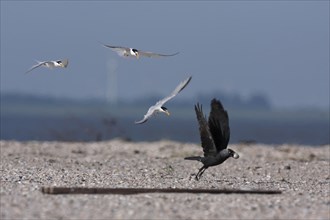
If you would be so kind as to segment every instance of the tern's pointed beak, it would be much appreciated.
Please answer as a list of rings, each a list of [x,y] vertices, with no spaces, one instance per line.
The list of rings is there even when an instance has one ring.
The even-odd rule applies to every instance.
[[[68,68],[67,67],[69,63],[68,59],[67,59],[62,62],[64,63],[62,63],[64,68]]]
[[[167,110],[164,112],[169,116],[170,116],[170,112]]]
[[[136,58],[139,59],[139,53],[138,52],[134,53],[136,54]]]

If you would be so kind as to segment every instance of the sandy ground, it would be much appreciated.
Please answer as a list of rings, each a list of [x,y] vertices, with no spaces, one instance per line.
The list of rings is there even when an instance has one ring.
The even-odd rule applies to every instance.
[[[200,162],[183,160],[183,156],[202,155],[201,149],[197,144],[167,141],[149,142],[126,142],[119,139],[105,142],[77,143],[55,142],[27,142],[1,141],[1,204],[0,215],[1,219],[330,219],[330,146],[313,147],[288,145],[274,146],[253,144],[249,145],[229,145],[241,156],[237,160],[230,158],[224,164],[207,169],[199,182],[193,176],[201,166]],[[126,195],[89,195],[85,194],[73,195],[54,195],[44,194],[39,190],[43,186],[118,187],[168,188],[247,189],[260,189],[283,190],[282,194],[271,195],[257,194],[193,194],[157,193]]]

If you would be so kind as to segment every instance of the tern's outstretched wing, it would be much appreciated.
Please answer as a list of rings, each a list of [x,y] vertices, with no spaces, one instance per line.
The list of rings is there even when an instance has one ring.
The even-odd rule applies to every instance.
[[[146,114],[145,114],[143,119],[139,121],[136,121],[135,124],[140,124],[144,123],[154,114],[156,107],[156,105],[152,106],[148,109],[148,110]]]
[[[119,46],[114,46],[101,43],[103,46],[111,49],[116,52],[118,52],[116,53],[120,56],[124,56],[125,54],[129,53],[130,49],[131,48]]]
[[[25,72],[28,73],[37,68],[45,64],[47,62],[39,62],[39,63],[33,66],[27,71]]]
[[[212,156],[216,156],[217,152],[216,147],[214,142],[205,117],[202,110],[202,106],[200,106],[197,102],[197,105],[195,105],[195,110],[197,118],[199,125],[199,129],[201,140],[201,144],[204,152],[204,156],[207,157]]]
[[[145,123],[148,119],[149,117],[144,116],[144,118],[143,119],[139,121],[136,121],[133,123],[137,124],[141,124]]]
[[[143,119],[139,121],[136,121],[133,123],[138,124],[143,124],[144,123],[149,119],[145,117]]]
[[[228,144],[230,137],[229,119],[228,116],[227,112],[223,107],[220,101],[213,99],[211,102],[211,109],[209,119],[208,121],[210,130],[211,133],[218,152],[226,148]]]
[[[173,98],[180,92],[188,85],[192,78],[192,76],[189,77],[185,80],[180,83],[172,92],[170,95],[158,101],[155,105],[156,106],[162,106],[168,101]]]
[[[139,55],[141,56],[152,57],[152,58],[155,57],[163,57],[174,56],[178,54],[179,54],[179,52],[172,54],[161,54],[150,52],[142,51],[138,50]]]

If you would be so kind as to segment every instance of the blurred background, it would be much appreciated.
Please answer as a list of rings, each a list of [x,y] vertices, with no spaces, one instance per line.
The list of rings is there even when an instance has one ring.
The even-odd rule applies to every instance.
[[[193,142],[199,142],[198,126],[193,107],[198,102],[204,106],[205,115],[209,113],[209,106],[212,98],[219,98],[229,113],[231,128],[231,143],[244,142],[259,142],[273,144],[287,143],[316,145],[329,144],[329,1],[239,1],[181,2],[83,1],[1,1],[1,139],[35,140],[87,141],[104,140],[118,137],[136,141],[147,141],[165,139]],[[183,80],[190,75],[194,76],[191,83],[174,99],[167,103],[171,116],[160,115],[141,125],[135,125],[133,121],[141,119],[151,105],[168,94]],[[143,50],[167,54],[180,52],[177,56],[157,59],[142,58],[138,60],[119,57],[116,53],[102,46],[99,42],[112,45],[132,47]],[[50,69],[39,67],[28,74],[24,73],[39,60],[54,60],[69,58],[69,66],[65,69]]]

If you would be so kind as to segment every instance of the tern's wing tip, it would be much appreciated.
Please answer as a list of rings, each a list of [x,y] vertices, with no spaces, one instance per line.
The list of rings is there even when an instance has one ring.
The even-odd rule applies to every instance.
[[[138,124],[142,124],[146,122],[147,120],[148,119],[143,119],[139,121],[136,121],[133,123]]]

